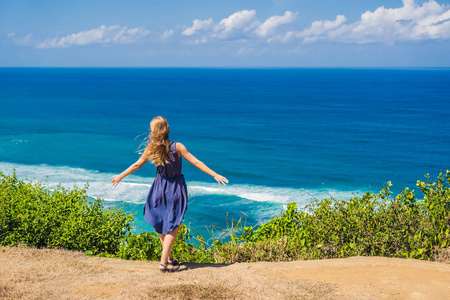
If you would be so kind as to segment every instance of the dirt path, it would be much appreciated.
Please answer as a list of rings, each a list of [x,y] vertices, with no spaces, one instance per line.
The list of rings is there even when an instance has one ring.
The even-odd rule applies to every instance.
[[[173,274],[163,274],[158,271],[158,262],[145,262],[103,258],[89,257],[81,253],[61,250],[40,250],[24,248],[7,248],[0,248],[0,299],[153,299],[157,298],[174,299],[364,299],[450,299],[450,264],[437,263],[414,260],[394,259],[375,257],[358,257],[343,259],[273,263],[240,263],[228,265],[200,264],[183,264],[181,271]]]

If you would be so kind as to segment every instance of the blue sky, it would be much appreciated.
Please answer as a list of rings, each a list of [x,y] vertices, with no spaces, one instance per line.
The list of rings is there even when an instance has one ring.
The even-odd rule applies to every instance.
[[[76,1],[0,0],[0,66],[7,67],[13,66],[84,67],[301,67],[450,67],[450,0],[432,0],[428,1],[412,0],[331,0],[313,1],[291,0],[253,0],[247,1],[177,0],[155,1],[146,0],[120,1]]]

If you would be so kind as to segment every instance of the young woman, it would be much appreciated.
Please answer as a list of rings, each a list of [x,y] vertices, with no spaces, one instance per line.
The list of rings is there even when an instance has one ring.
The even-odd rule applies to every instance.
[[[192,155],[183,144],[169,141],[169,134],[170,128],[165,118],[158,116],[153,119],[150,123],[150,127],[151,131],[147,145],[141,157],[121,174],[113,176],[112,185],[117,186],[122,179],[141,168],[147,161],[151,161],[157,168],[157,174],[151,187],[144,208],[144,219],[155,228],[155,230],[159,235],[163,249],[159,268],[163,272],[172,272],[179,269],[178,261],[171,256],[171,250],[176,238],[178,229],[183,219],[187,206],[187,190],[185,180],[181,173],[182,157],[202,171],[213,177],[220,185],[228,183],[226,178],[216,173]]]

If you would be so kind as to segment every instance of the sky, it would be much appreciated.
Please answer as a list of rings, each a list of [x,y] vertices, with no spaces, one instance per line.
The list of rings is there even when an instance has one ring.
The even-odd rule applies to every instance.
[[[326,0],[316,1],[294,0],[196,0],[98,0],[27,0],[0,0],[0,67],[450,67],[450,0]]]

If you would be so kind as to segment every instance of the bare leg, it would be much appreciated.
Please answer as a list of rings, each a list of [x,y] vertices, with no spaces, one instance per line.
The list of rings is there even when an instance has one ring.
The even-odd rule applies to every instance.
[[[161,264],[166,264],[170,256],[171,250],[176,239],[179,226],[177,228],[168,233],[164,236],[162,241],[163,243],[163,249],[161,257]],[[161,235],[160,238],[161,240]]]
[[[164,239],[166,235],[167,234],[159,234],[159,236],[162,246],[164,243]]]
[[[159,234],[159,236],[161,243],[162,247],[164,247],[164,241],[166,234]],[[173,257],[171,253],[169,252],[168,260],[169,258],[169,260],[173,259]]]

